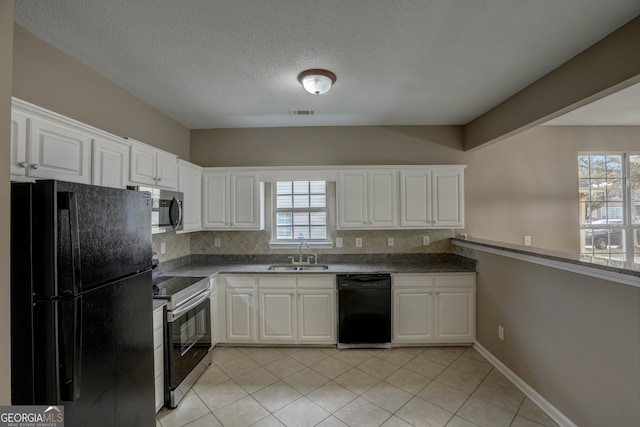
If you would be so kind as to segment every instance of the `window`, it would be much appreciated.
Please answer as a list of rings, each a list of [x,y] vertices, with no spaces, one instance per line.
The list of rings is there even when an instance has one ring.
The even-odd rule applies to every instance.
[[[578,156],[581,250],[582,255],[627,261],[640,262],[640,155],[624,153],[604,153],[602,154],[582,154]]]
[[[303,240],[321,242],[325,242],[329,239],[328,228],[327,185],[326,181],[278,181],[275,185],[274,234],[273,241],[285,243]]]

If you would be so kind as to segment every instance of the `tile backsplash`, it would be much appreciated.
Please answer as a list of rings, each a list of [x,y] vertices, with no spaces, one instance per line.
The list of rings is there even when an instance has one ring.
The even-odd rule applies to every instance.
[[[158,255],[161,262],[192,255],[219,255],[224,254],[235,255],[278,254],[293,254],[296,250],[288,249],[271,249],[269,245],[271,231],[204,231],[182,234],[153,235],[153,249]],[[334,232],[333,241],[338,237],[343,238],[343,248],[313,249],[320,257],[324,254],[357,254],[361,253],[374,254],[401,253],[448,253],[452,251],[450,238],[454,237],[456,230],[448,229],[444,230],[403,230],[349,231],[341,230]],[[429,236],[431,245],[423,246],[423,236]],[[356,238],[362,238],[362,247],[356,247]],[[166,254],[161,254],[161,243],[165,244]],[[387,246],[388,238],[393,238],[393,246]],[[216,237],[220,243],[219,247],[214,246]]]

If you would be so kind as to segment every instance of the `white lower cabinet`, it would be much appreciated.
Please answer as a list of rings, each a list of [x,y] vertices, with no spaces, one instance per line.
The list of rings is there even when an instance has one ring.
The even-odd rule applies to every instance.
[[[291,344],[299,343],[310,344],[334,344],[336,335],[335,300],[335,275],[284,275],[226,276],[226,342],[240,343]],[[248,284],[258,284],[254,288]]]
[[[155,391],[155,398],[156,412],[160,410],[164,405],[164,393],[165,389],[164,384],[164,340],[165,306],[161,306],[153,311],[153,317],[154,367]]]
[[[475,273],[449,273],[445,274],[399,274],[393,276],[393,343],[469,343],[475,341]]]

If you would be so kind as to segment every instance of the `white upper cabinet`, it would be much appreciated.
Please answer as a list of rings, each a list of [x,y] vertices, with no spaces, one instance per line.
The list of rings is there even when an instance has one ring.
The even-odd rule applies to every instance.
[[[137,184],[148,185],[175,190],[177,189],[178,177],[177,156],[141,143],[130,139],[132,143],[131,150],[130,181]]]
[[[404,228],[464,228],[464,166],[434,166],[419,170],[400,170],[400,225]]]
[[[182,192],[184,197],[183,201],[184,207],[183,232],[192,231],[199,231],[202,227],[201,221],[202,215],[202,168],[182,160],[178,160],[178,191]]]
[[[27,157],[27,115],[14,109],[11,116],[11,152],[10,173],[13,175],[25,176],[28,168]]]
[[[129,167],[129,156],[130,144],[112,139],[100,138],[94,138],[92,141],[92,184],[102,186],[118,188],[126,188],[128,183]]]
[[[216,172],[203,170],[203,214],[202,225],[204,229],[264,230],[264,185],[259,182],[258,173],[254,171],[235,172],[225,171]]]
[[[27,175],[36,178],[49,178],[88,184],[91,183],[90,165],[91,147],[91,138],[89,134],[68,125],[64,125],[37,117],[29,117],[28,122],[27,145]]]
[[[397,228],[398,224],[397,217],[398,206],[397,189],[397,170],[379,170],[371,171],[356,170],[340,172],[338,184],[338,229]]]

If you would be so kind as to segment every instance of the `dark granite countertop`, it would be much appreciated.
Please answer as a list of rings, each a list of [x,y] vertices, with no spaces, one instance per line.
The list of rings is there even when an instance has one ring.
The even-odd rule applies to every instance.
[[[461,247],[466,244],[509,252],[516,254],[532,256],[543,259],[565,263],[588,268],[631,276],[640,277],[640,264],[636,263],[597,257],[592,257],[537,248],[506,243],[473,238],[454,238],[453,241],[454,246],[459,243]]]
[[[318,263],[329,266],[327,270],[269,270],[268,267],[275,264],[279,265],[288,264],[282,260],[282,256],[252,256],[238,255],[212,256],[214,255],[202,256],[192,255],[189,260],[180,264],[163,268],[161,275],[201,276],[215,274],[333,274],[366,273],[433,273],[476,272],[476,261],[459,255],[446,253],[448,254],[395,254],[377,255],[373,254],[363,255],[326,256]]]

